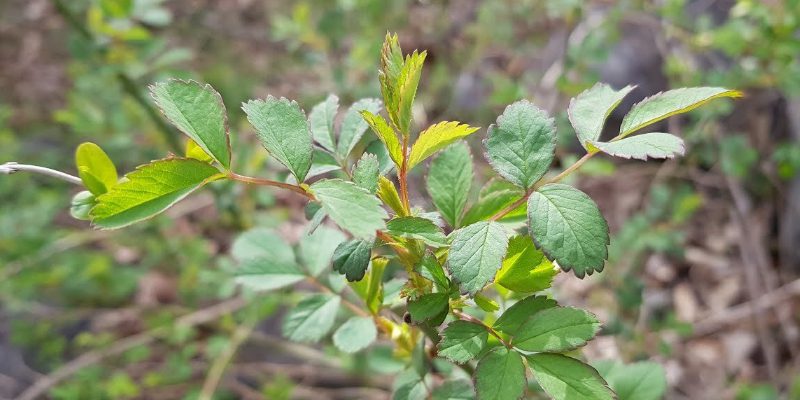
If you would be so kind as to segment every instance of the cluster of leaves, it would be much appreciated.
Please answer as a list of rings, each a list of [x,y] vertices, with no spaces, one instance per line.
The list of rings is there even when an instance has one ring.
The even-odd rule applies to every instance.
[[[528,368],[541,388],[554,399],[613,399],[612,386],[591,366],[567,354],[583,346],[599,332],[602,322],[585,310],[562,306],[542,294],[559,271],[571,271],[580,278],[603,270],[609,243],[608,226],[596,204],[583,191],[558,182],[598,152],[622,158],[670,158],[683,153],[683,140],[668,133],[631,134],[673,115],[686,112],[716,98],[740,96],[737,91],[707,87],[677,89],[658,94],[636,104],[624,118],[618,136],[606,142],[600,138],[606,118],[634,87],[617,90],[600,83],[570,101],[569,118],[587,155],[555,176],[547,175],[554,158],[556,131],[553,118],[526,99],[510,104],[488,129],[484,143],[487,159],[499,177],[484,185],[477,200],[467,207],[474,176],[470,148],[461,140],[479,130],[456,121],[437,122],[414,136],[412,111],[426,52],[403,55],[397,36],[387,35],[381,54],[379,79],[384,102],[368,98],[354,103],[337,124],[338,98],[330,96],[307,115],[295,101],[274,97],[246,102],[242,107],[264,148],[291,173],[285,181],[248,177],[234,173],[226,111],[218,93],[208,85],[177,79],[154,85],[150,92],[168,120],[189,137],[184,157],[172,156],[143,165],[119,180],[113,163],[98,146],[86,143],[78,148],[75,161],[86,190],[73,198],[73,215],[104,229],[120,228],[156,215],[209,182],[225,179],[289,189],[308,198],[309,226],[296,251],[272,231],[257,229],[242,234],[233,246],[233,255],[240,264],[235,281],[254,290],[274,290],[307,280],[323,292],[306,296],[288,313],[282,329],[286,337],[300,342],[317,342],[333,331],[342,305],[351,316],[333,335],[334,344],[345,353],[365,349],[381,332],[395,344],[397,356],[410,359],[410,368],[397,379],[395,399],[439,398],[471,398],[474,391],[480,399],[517,399],[525,393]],[[430,164],[425,185],[437,212],[411,207],[407,173],[439,152]],[[445,359],[472,373],[473,382],[454,379],[434,386],[436,369],[428,354]],[[493,290],[512,305],[498,314],[501,305],[490,296]],[[628,398],[656,398],[660,395],[637,393]],[[324,224],[328,218],[350,236]],[[378,141],[366,133],[370,127]]]

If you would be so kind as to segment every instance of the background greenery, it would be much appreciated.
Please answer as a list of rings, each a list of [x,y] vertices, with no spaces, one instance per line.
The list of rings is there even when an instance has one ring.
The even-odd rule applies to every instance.
[[[667,369],[669,399],[800,399],[800,331],[796,296],[800,295],[800,80],[800,1],[518,1],[407,1],[355,0],[317,1],[87,0],[75,1],[5,0],[0,5],[0,158],[73,171],[72,150],[87,139],[101,144],[123,171],[181,149],[180,136],[163,122],[146,93],[146,86],[167,77],[194,78],[211,83],[222,95],[231,116],[235,153],[244,173],[259,175],[271,167],[243,122],[242,101],[271,94],[295,99],[307,109],[332,91],[346,104],[365,96],[379,97],[376,67],[384,32],[397,30],[405,49],[427,49],[429,54],[414,113],[418,126],[449,119],[485,127],[512,101],[526,97],[557,115],[564,146],[577,145],[564,114],[567,100],[598,80],[620,87],[639,85],[621,111],[641,98],[675,86],[716,85],[745,90],[746,98],[735,103],[720,103],[666,123],[663,128],[686,138],[687,157],[667,162],[615,162],[597,156],[574,179],[599,203],[613,230],[611,253],[605,272],[583,280],[558,278],[553,294],[563,303],[590,308],[607,324],[602,336],[584,350],[589,359],[656,360]],[[0,396],[12,398],[37,382],[54,399],[196,398],[218,369],[227,366],[215,398],[387,398],[394,373],[402,369],[387,346],[354,356],[341,356],[333,348],[299,346],[282,340],[276,326],[285,306],[296,300],[290,291],[261,297],[243,306],[235,301],[228,250],[235,234],[253,226],[275,228],[290,241],[297,238],[305,225],[301,200],[288,193],[230,185],[192,197],[165,215],[120,231],[93,231],[67,215],[72,187],[42,177],[19,174],[0,178]],[[556,156],[567,165],[576,158],[567,151]],[[413,188],[423,188],[421,173],[411,177]],[[483,159],[477,175],[491,175]],[[423,202],[423,192],[411,196]]]

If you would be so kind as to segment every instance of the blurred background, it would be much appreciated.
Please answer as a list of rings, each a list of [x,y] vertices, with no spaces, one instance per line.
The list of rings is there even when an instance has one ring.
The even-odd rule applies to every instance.
[[[123,172],[171,152],[182,153],[182,138],[154,110],[146,86],[172,76],[209,82],[225,97],[240,172],[261,176],[271,173],[238,104],[244,100],[271,94],[296,99],[306,110],[332,92],[346,104],[365,96],[380,97],[376,66],[384,33],[398,31],[403,49],[426,49],[429,53],[414,113],[418,128],[445,119],[486,127],[512,102],[525,97],[554,114],[559,124],[558,164],[567,166],[582,154],[564,113],[569,99],[599,80],[617,87],[639,85],[606,127],[614,131],[633,102],[666,89],[683,86],[722,86],[744,90],[745,99],[714,103],[661,126],[687,140],[687,155],[677,160],[644,162],[595,157],[571,180],[597,200],[612,229],[611,255],[604,272],[583,280],[560,275],[552,292],[561,302],[590,308],[607,324],[601,336],[584,349],[588,359],[655,360],[667,369],[668,399],[800,399],[800,9],[799,0],[734,1],[730,0],[589,1],[573,0],[410,1],[358,0],[298,1],[246,0],[1,0],[0,9],[0,160],[42,165],[75,173],[72,152],[81,141],[100,143]],[[193,399],[216,387],[215,399],[386,399],[391,391],[392,375],[403,368],[386,345],[352,357],[325,346],[309,347],[286,342],[279,334],[279,316],[294,299],[290,290],[243,301],[230,278],[229,244],[238,232],[256,226],[277,228],[286,238],[297,239],[305,223],[301,199],[289,193],[221,184],[188,199],[162,216],[120,231],[95,231],[68,216],[69,202],[75,188],[48,178],[20,173],[0,179],[0,397],[71,399]],[[479,150],[483,130],[471,139],[480,183],[492,175]],[[422,168],[411,178],[413,203],[425,204]],[[242,327],[254,327],[251,335],[242,335]]]

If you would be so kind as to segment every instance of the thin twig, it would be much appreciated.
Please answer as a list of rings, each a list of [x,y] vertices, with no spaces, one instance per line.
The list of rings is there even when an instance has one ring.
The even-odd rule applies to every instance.
[[[267,179],[251,177],[237,174],[233,172],[228,172],[228,178],[234,180],[245,183],[264,186],[271,186],[286,189],[300,194],[312,200],[315,199],[313,195],[301,187],[300,186]]]
[[[82,180],[78,177],[56,170],[44,167],[34,165],[20,164],[13,162],[7,162],[7,163],[0,165],[0,173],[9,175],[18,171],[35,173],[44,175],[59,179],[77,185],[83,186]]]

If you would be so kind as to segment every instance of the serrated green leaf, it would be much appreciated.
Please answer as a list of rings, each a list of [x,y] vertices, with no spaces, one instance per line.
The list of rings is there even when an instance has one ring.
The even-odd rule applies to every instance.
[[[423,257],[420,263],[421,267],[420,270],[420,274],[424,277],[434,282],[440,292],[449,292],[449,281],[441,265],[432,252],[428,251]]]
[[[512,336],[516,335],[520,327],[538,312],[547,309],[557,306],[556,301],[543,296],[530,296],[517,302],[506,310],[493,324],[493,329],[508,334]]]
[[[348,353],[355,353],[366,348],[376,340],[377,336],[377,329],[371,317],[352,317],[335,331],[333,338],[333,342],[336,347],[342,351]]]
[[[339,296],[327,294],[315,294],[307,297],[302,300],[294,307],[289,309],[282,326],[282,332],[285,337],[293,341],[299,342],[314,343],[319,341],[327,335],[333,326],[341,300]]]
[[[320,226],[312,233],[301,238],[299,245],[299,255],[300,259],[307,270],[312,276],[318,276],[330,265],[335,251],[338,246],[345,241],[346,237],[341,231],[324,226]]]
[[[118,178],[116,167],[106,153],[96,144],[89,142],[84,142],[77,147],[75,155],[75,160],[79,175],[84,184],[95,197],[105,193],[117,184]]]
[[[379,165],[377,157],[374,154],[364,153],[356,165],[353,171],[353,181],[358,186],[365,189],[372,194],[377,193],[379,174]]]
[[[615,398],[614,394],[594,368],[575,359],[560,354],[541,353],[527,356],[529,366],[533,373],[534,377],[547,394],[555,400],[611,400]]]
[[[310,186],[310,190],[319,201],[323,209],[337,225],[351,233],[355,238],[370,238],[375,236],[375,231],[384,230],[386,226],[384,221],[388,216],[378,199],[367,191],[350,182],[337,179],[328,179],[315,182]]]
[[[607,360],[593,363],[593,365],[599,373],[607,382],[610,387],[616,394],[618,400],[658,400],[663,398],[667,387],[665,372],[662,366],[654,362],[639,362],[627,365],[617,361]]]
[[[488,340],[488,331],[483,327],[477,324],[465,321],[458,320],[450,323],[441,333],[441,340],[438,344],[438,355],[444,357],[453,362],[461,364],[465,363],[477,356],[484,348]]]
[[[444,219],[451,227],[458,227],[468,198],[473,179],[473,170],[472,159],[468,145],[462,141],[452,145],[443,150],[431,163],[426,182],[427,190],[434,204]]]
[[[186,139],[185,158],[190,158],[209,163],[213,163],[214,158],[203,150],[195,141],[190,138]]]
[[[540,311],[532,316],[520,326],[513,338],[513,345],[522,350],[534,352],[565,352],[583,346],[596,335],[601,325],[595,316],[585,310],[568,307],[552,307]]]
[[[590,142],[592,146],[603,152],[613,156],[629,159],[631,158],[645,160],[649,157],[657,159],[672,158],[676,155],[683,155],[685,150],[683,140],[673,135],[666,133],[647,133],[609,142]]]
[[[403,238],[420,240],[432,247],[444,247],[448,246],[446,237],[439,227],[438,227],[431,221],[425,218],[409,216],[410,217],[401,217],[395,218],[387,222],[387,230],[390,235]]]
[[[515,400],[522,397],[526,385],[525,369],[522,358],[517,352],[511,351],[504,347],[497,347],[479,361],[474,378],[478,399],[483,400]]]
[[[73,218],[80,220],[90,220],[90,211],[95,206],[96,202],[95,196],[90,191],[82,191],[73,196],[71,201],[70,214]]]
[[[495,275],[500,267],[508,245],[508,239],[504,228],[498,222],[482,221],[460,229],[452,233],[452,240],[447,265],[448,270],[463,292],[473,295],[481,290]]]
[[[537,249],[529,236],[513,236],[509,241],[509,247],[501,268],[494,279],[496,283],[512,291],[523,293],[531,293],[543,290],[550,287],[553,279],[557,272],[552,264],[541,251]]]
[[[394,129],[389,126],[382,116],[371,113],[368,111],[362,111],[361,114],[364,119],[372,129],[375,134],[385,146],[391,159],[398,168],[401,166],[403,157],[401,145]]]
[[[620,136],[624,137],[642,128],[672,116],[690,111],[714,99],[727,97],[731,98],[742,97],[742,92],[716,87],[695,87],[691,88],[681,88],[659,93],[645,99],[634,105],[623,119],[620,129]]]
[[[369,265],[373,244],[372,240],[352,240],[340,244],[333,253],[333,269],[346,277],[349,282],[360,281],[363,277]]]
[[[381,176],[379,180],[377,195],[381,200],[399,216],[408,216],[403,206],[395,185],[388,178]]]
[[[449,295],[446,293],[430,293],[421,296],[414,300],[408,301],[408,311],[413,322],[419,323],[434,319],[435,319],[448,311],[449,307]]]
[[[479,129],[456,121],[444,121],[431,126],[421,133],[411,149],[409,155],[407,162],[407,169],[409,170],[430,156],[443,149],[456,141],[473,133]]]
[[[155,101],[169,121],[198,144],[205,152],[216,160],[226,169],[230,168],[231,154],[225,106],[219,93],[207,84],[202,84],[195,81],[172,80],[158,83],[150,87],[151,94]]]
[[[522,100],[509,105],[501,116],[497,118],[496,124],[489,127],[485,142],[488,160],[496,172],[508,181],[525,189],[529,188],[541,178],[549,168],[554,156],[556,131],[553,119],[549,117],[547,113],[526,100]]]
[[[600,137],[606,120],[627,94],[629,94],[636,86],[627,86],[617,92],[610,86],[604,83],[597,83],[591,88],[586,90],[571,100],[568,109],[568,115],[571,123],[576,132],[581,145],[588,150],[587,143],[597,141]]]
[[[444,382],[439,387],[435,388],[432,394],[432,400],[475,400],[475,392],[470,382],[462,379],[458,379],[456,380],[449,380]]]
[[[344,116],[340,127],[339,136],[336,152],[340,159],[347,159],[352,151],[363,136],[369,126],[368,122],[362,117],[362,111],[366,111],[374,114],[379,112],[382,106],[381,100],[368,98],[360,100],[352,104]]]
[[[298,104],[285,98],[276,98],[269,95],[266,100],[252,100],[243,104],[242,108],[247,115],[248,121],[255,127],[257,136],[261,143],[271,155],[289,169],[298,182],[303,182],[311,166],[313,150],[312,135],[304,113]]]
[[[92,223],[99,228],[108,229],[120,228],[151,217],[165,210],[208,182],[221,177],[219,170],[209,164],[193,159],[172,158],[157,161],[137,167],[135,171],[127,174],[124,181],[114,186],[111,190],[97,198],[97,205],[91,210]]]
[[[473,203],[462,219],[461,226],[467,226],[479,221],[485,220],[490,218],[498,212],[509,206],[524,196],[525,191],[508,182],[502,180],[494,179],[486,183],[480,190],[477,202]],[[526,216],[526,206],[524,204],[505,216],[500,220],[509,220]]]
[[[557,261],[559,266],[566,271],[572,270],[577,277],[582,278],[587,274],[603,270],[605,260],[608,254],[609,233],[607,224],[597,206],[588,195],[570,186],[562,184],[549,184],[540,188],[530,196],[528,203],[529,228],[533,240],[549,259]]]
[[[339,99],[336,95],[330,94],[325,100],[314,106],[309,114],[308,119],[313,138],[321,147],[331,152],[335,152],[336,148],[335,143],[334,124],[339,105]]]

